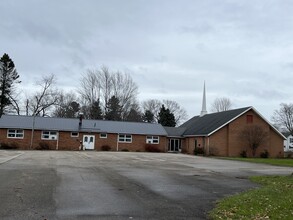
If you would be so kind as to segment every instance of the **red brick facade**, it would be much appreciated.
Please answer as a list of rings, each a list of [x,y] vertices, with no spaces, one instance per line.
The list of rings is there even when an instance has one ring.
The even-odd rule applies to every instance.
[[[78,133],[78,137],[72,137],[70,132],[66,131],[62,131],[58,132],[58,139],[54,140],[43,140],[41,137],[43,131],[35,130],[33,140],[31,139],[32,131],[30,130],[24,130],[24,134],[23,138],[8,138],[7,131],[9,129],[0,129],[0,136],[1,144],[12,144],[17,145],[18,149],[22,149],[26,150],[33,149],[38,149],[40,143],[45,143],[53,150],[79,150],[80,145],[83,139],[83,135],[95,135],[94,150],[101,151],[103,146],[109,146],[111,151],[141,151],[141,152],[145,151],[146,141],[146,135],[132,135],[132,140],[130,143],[122,142],[118,142],[118,134],[107,134],[106,138],[101,137],[99,133],[88,133],[82,132]],[[167,137],[163,136],[159,136],[159,144],[151,144],[162,152],[167,152]]]
[[[252,110],[250,110],[230,123],[213,133],[209,136],[205,137],[186,137],[186,144],[182,146],[183,150],[192,155],[194,152],[196,141],[197,143],[197,147],[204,147],[205,154],[209,155],[224,156],[240,156],[241,151],[246,151],[248,157],[252,157],[252,152],[248,145],[240,136],[243,129],[247,126],[252,124],[257,125],[263,128],[268,134],[268,139],[267,137],[256,150],[256,156],[258,156],[267,149],[270,157],[282,157],[284,153],[283,150],[283,137],[279,134],[262,118]]]

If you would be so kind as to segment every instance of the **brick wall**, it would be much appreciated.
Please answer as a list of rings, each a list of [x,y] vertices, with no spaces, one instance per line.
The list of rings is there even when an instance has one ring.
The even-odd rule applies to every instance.
[[[263,128],[269,135],[267,139],[257,148],[256,152],[256,156],[259,156],[261,152],[265,150],[269,151],[271,157],[283,156],[283,140],[281,136],[266,123],[262,118],[257,115],[254,111],[250,110],[250,111],[243,115],[238,118],[229,124],[210,136],[209,140],[210,146],[210,150],[214,148],[215,155],[224,156],[240,156],[240,154],[243,150],[247,150],[247,155],[251,157],[252,153],[251,149],[247,145],[246,141],[245,141],[240,138],[241,132],[247,125],[257,125]],[[247,123],[247,115],[252,115],[253,119],[253,123]]]
[[[99,151],[102,150],[102,146],[109,145],[111,151],[117,151],[118,134],[107,134],[107,138],[101,138],[99,133],[88,133],[80,132],[77,137],[72,137],[71,132],[61,131],[59,133],[59,140],[42,140],[41,137],[42,131],[35,130],[34,133],[33,144],[30,149],[31,142],[31,138],[32,130],[24,130],[24,138],[7,138],[7,129],[0,129],[0,143],[13,144],[17,144],[19,148],[25,150],[38,148],[40,143],[45,143],[53,150],[78,150],[80,146],[80,143],[83,139],[83,135],[95,135],[95,147],[94,149]],[[146,135],[132,135],[132,143],[118,143],[118,150],[139,151],[145,151],[146,139]],[[152,144],[163,152],[167,152],[167,138],[163,136],[159,136],[159,144]]]

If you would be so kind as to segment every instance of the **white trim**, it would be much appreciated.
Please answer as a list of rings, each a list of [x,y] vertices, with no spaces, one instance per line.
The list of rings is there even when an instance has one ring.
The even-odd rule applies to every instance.
[[[41,134],[41,140],[50,140],[57,141],[58,140],[59,132],[58,131],[50,130],[43,130]],[[49,138],[45,138],[43,137],[44,133],[45,132],[49,132]],[[52,135],[51,132],[55,132],[56,134],[57,135]],[[52,138],[53,137],[55,138]]]
[[[71,130],[71,137],[79,137],[79,132],[72,132]],[[77,135],[72,135],[72,133],[77,133]]]
[[[132,135],[131,134],[118,134],[118,141],[120,143],[132,143]],[[122,141],[119,140],[120,139],[120,135],[122,136],[123,135],[124,136],[124,140]],[[126,139],[126,136],[130,136],[130,141],[126,141],[127,137]]]
[[[107,133],[100,133],[99,138],[103,139],[107,139]],[[106,136],[103,137],[101,136],[102,134]]]
[[[224,127],[230,123],[244,114],[254,108],[252,106],[250,107],[246,110],[241,113],[224,124],[213,131],[207,135],[205,136],[210,136],[211,135],[217,131]]]
[[[24,129],[7,129],[7,138],[12,139],[24,139]],[[17,133],[17,131],[22,131],[22,136],[23,137],[17,137],[17,134],[21,134],[21,133]],[[16,136],[12,137],[9,137],[9,134],[13,134]],[[9,133],[9,130],[13,131],[12,130],[16,132],[12,133]]]
[[[148,135],[150,136],[146,136],[146,143],[149,144],[159,144],[160,140],[160,137],[155,135]],[[158,141],[156,142],[158,143],[154,143],[154,140]]]
[[[270,126],[271,127],[282,137],[285,139],[288,139],[279,131],[267,120],[265,120],[267,119],[263,117],[255,108],[251,107],[263,120],[267,122]]]

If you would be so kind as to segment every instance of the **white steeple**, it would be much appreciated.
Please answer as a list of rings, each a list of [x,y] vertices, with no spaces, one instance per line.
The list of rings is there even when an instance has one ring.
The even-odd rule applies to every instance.
[[[207,114],[206,105],[206,94],[205,83],[204,81],[203,96],[202,105],[202,109],[200,115],[201,116],[205,116],[203,115]]]

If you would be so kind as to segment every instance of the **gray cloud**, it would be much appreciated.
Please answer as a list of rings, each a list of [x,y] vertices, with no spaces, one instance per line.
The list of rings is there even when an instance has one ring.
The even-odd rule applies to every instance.
[[[200,112],[203,82],[206,79],[208,102],[211,103],[215,97],[223,96],[231,98],[236,107],[255,105],[268,119],[280,103],[292,100],[291,87],[290,83],[293,79],[292,70],[293,32],[293,4],[291,0],[277,1],[272,0],[240,1],[224,0],[220,2],[210,0],[202,1],[186,0],[180,1],[170,0],[150,1],[142,0],[110,1],[94,0],[81,1],[77,0],[25,0],[0,1],[1,12],[0,17],[0,53],[8,53],[14,60],[25,87],[29,85],[42,74],[55,73],[59,78],[59,85],[68,90],[75,89],[82,74],[89,68],[98,68],[104,64],[115,70],[128,71],[139,85],[141,99],[154,98],[174,99],[188,110],[190,116]]]

